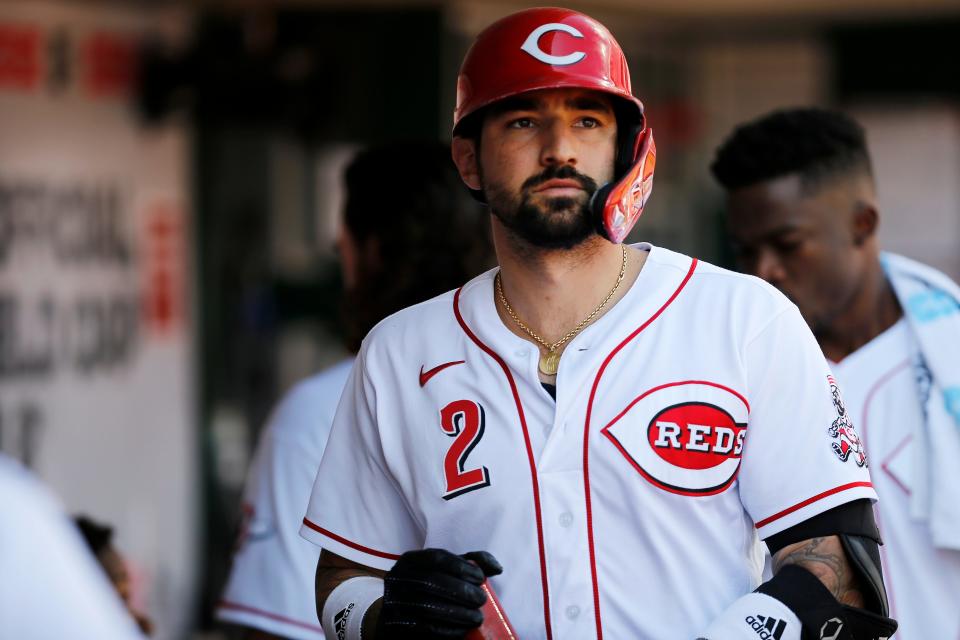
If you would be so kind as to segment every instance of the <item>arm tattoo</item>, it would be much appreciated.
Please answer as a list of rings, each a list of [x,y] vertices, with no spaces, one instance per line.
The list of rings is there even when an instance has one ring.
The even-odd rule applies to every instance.
[[[837,536],[826,536],[813,538],[785,547],[773,556],[773,569],[775,573],[788,564],[795,564],[809,571],[821,581],[840,603],[861,608],[865,606],[865,600],[856,576]]]
[[[387,572],[359,564],[327,551],[323,549],[319,558],[315,578],[316,607],[318,619],[322,618],[323,607],[331,592],[341,583],[351,578],[365,576],[384,577]],[[365,637],[373,637],[372,629],[375,625],[379,614],[380,600],[368,610],[364,618],[363,632]]]

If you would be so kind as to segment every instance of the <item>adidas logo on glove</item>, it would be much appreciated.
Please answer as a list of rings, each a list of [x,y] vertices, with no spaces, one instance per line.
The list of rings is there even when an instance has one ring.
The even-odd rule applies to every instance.
[[[746,616],[745,621],[757,634],[760,640],[780,640],[786,628],[786,621],[777,619],[769,616],[755,615],[757,616]]]

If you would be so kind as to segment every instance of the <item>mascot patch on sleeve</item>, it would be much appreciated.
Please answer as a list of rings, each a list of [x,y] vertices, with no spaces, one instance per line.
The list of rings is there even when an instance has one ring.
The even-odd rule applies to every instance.
[[[862,443],[855,431],[854,427],[843,402],[840,390],[833,376],[826,376],[829,384],[833,403],[838,415],[829,428],[828,432],[832,439],[831,446],[833,450],[840,459],[845,462],[852,457],[858,466],[863,467],[868,466],[866,457]]]

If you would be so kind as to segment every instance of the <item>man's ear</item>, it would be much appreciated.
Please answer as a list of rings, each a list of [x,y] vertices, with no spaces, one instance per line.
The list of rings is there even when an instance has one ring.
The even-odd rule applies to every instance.
[[[877,209],[873,204],[865,202],[859,202],[852,218],[854,244],[861,247],[866,241],[875,236],[879,223],[879,215]]]
[[[464,183],[471,189],[480,191],[482,187],[479,170],[479,162],[476,151],[477,147],[475,141],[471,139],[460,137],[454,137],[451,145],[452,157],[455,164]]]

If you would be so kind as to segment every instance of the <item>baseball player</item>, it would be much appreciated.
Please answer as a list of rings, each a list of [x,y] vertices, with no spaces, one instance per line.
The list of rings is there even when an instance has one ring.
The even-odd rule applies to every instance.
[[[51,493],[17,462],[0,453],[0,593],[0,637],[22,640],[49,640],[55,638],[69,638],[79,640],[132,640],[144,638],[87,548],[78,531]]]
[[[834,452],[840,458],[860,460],[865,450],[871,460],[876,490],[881,497],[877,519],[886,543],[881,549],[891,610],[900,623],[898,639],[960,638],[960,610],[955,606],[960,587],[960,439],[960,403],[950,399],[960,392],[960,289],[942,273],[896,255],[879,253],[876,231],[879,219],[877,197],[864,132],[859,124],[844,114],[820,109],[800,108],[771,113],[739,127],[718,151],[712,172],[728,191],[729,230],[741,267],[775,285],[796,303],[812,329],[843,388],[848,410],[860,438],[841,437]]]
[[[341,400],[301,533],[324,548],[317,568],[317,604],[326,633],[339,638],[461,638],[482,622],[480,584],[488,578],[520,639],[723,639],[876,638],[889,636],[897,625],[887,617],[870,502],[876,498],[866,467],[834,455],[834,425],[852,434],[822,354],[793,304],[767,284],[649,244],[622,245],[650,193],[656,150],[639,101],[632,95],[625,55],[605,27],[588,16],[564,9],[538,8],[512,14],[482,31],[468,52],[459,73],[452,153],[465,184],[489,205],[499,266],[454,291],[400,312],[380,323],[365,339]],[[761,585],[763,540],[774,554],[776,574]]]
[[[439,294],[490,265],[490,243],[485,218],[463,190],[446,146],[438,143],[398,143],[365,150],[352,161],[345,174],[346,198],[343,225],[338,245],[346,292],[343,307],[348,349],[355,353],[363,337],[375,323],[396,310]],[[241,532],[228,583],[217,611],[218,618],[258,631],[256,638],[280,637],[310,640],[323,638],[314,605],[313,584],[319,549],[297,535],[335,411],[353,361],[352,356],[296,385],[278,405],[260,438],[245,489]]]

